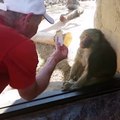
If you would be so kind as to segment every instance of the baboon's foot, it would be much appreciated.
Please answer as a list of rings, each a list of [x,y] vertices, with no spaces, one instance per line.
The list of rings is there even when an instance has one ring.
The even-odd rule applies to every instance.
[[[84,10],[82,7],[79,7],[76,11],[78,14],[78,16],[82,14],[83,14]]]

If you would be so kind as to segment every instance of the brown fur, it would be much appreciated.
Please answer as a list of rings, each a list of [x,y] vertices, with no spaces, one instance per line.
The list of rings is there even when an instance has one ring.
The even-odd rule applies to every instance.
[[[77,52],[76,59],[75,57],[75,62],[71,69],[70,74],[68,81],[64,82],[63,86],[63,90],[69,90],[79,88],[101,82],[107,81],[112,79],[116,71],[117,64],[116,61],[116,54],[114,50],[105,38],[103,34],[100,30],[96,29],[87,29],[81,34],[80,39],[81,39],[80,46]]]

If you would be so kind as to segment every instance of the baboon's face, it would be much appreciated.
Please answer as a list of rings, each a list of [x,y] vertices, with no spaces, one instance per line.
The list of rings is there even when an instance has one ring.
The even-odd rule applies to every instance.
[[[80,37],[80,47],[83,48],[89,48],[91,45],[93,41],[86,32],[83,32]]]
[[[102,39],[103,39],[103,35],[100,30],[96,29],[87,29],[84,31],[83,32],[80,37],[80,47],[82,48],[86,48],[95,47],[95,46],[100,44]]]

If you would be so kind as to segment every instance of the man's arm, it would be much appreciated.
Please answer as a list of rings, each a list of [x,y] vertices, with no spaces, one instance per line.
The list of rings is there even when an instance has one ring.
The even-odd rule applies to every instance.
[[[18,90],[21,97],[27,100],[31,100],[36,97],[44,91],[47,87],[49,83],[50,78],[58,62],[59,62],[67,57],[68,51],[67,47],[63,46],[65,45],[61,46],[60,46],[59,42],[56,46],[56,49],[53,54],[49,57],[42,70],[40,70],[36,76],[36,82],[32,85],[29,87],[25,89],[20,89]]]

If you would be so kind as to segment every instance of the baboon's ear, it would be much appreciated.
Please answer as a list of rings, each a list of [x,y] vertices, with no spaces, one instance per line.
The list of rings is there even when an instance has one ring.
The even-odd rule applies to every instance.
[[[33,13],[30,13],[26,15],[25,18],[25,22],[28,23],[29,23],[33,15]]]
[[[85,31],[83,31],[80,36],[80,41],[81,41],[85,40],[88,36],[88,33]]]

